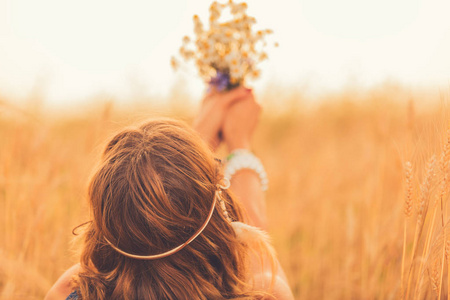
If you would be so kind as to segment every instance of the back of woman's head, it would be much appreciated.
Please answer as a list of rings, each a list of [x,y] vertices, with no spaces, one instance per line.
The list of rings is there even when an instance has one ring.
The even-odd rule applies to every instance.
[[[238,241],[235,233],[221,211],[216,209],[204,231],[182,250],[166,257],[154,260],[141,260],[125,256],[114,249],[109,243],[127,253],[144,256],[162,253],[185,243],[204,223],[215,202],[215,196],[221,177],[220,168],[207,146],[195,132],[182,122],[164,119],[150,121],[138,127],[126,129],[116,135],[107,145],[101,162],[90,182],[88,196],[92,212],[92,219],[85,231],[81,263],[83,269],[76,281],[80,296],[84,299],[207,299],[237,298],[248,296],[244,282],[246,274],[246,246]],[[243,217],[232,197],[224,191],[224,197],[233,218],[239,220]]]

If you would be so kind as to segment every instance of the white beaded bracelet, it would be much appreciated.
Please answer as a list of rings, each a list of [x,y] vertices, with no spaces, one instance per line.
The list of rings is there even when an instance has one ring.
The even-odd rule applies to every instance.
[[[256,172],[259,177],[261,184],[262,190],[266,191],[268,187],[268,178],[263,165],[260,160],[251,152],[245,149],[236,149],[227,157],[226,164],[224,172],[224,177],[229,180],[231,180],[231,177],[238,171],[242,169],[248,169]]]

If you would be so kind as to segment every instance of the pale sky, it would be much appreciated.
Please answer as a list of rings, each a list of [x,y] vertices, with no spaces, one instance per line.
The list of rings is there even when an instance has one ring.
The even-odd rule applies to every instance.
[[[126,101],[138,93],[166,96],[180,78],[184,78],[189,93],[196,97],[200,96],[205,87],[192,67],[186,72],[174,73],[169,65],[170,57],[178,52],[183,35],[193,36],[192,15],[197,14],[206,21],[211,0],[169,0],[165,1],[143,0],[0,0],[0,96],[18,100],[26,98],[38,86],[50,104],[74,103],[98,94],[108,94]],[[272,28],[275,34],[269,40],[279,42],[280,46],[269,50],[269,60],[262,65],[262,78],[254,83],[255,88],[261,90],[270,82],[284,87],[307,87],[310,91],[319,93],[333,91],[352,84],[369,87],[391,79],[410,86],[450,86],[450,0],[248,0],[248,14],[257,18],[256,29]]]

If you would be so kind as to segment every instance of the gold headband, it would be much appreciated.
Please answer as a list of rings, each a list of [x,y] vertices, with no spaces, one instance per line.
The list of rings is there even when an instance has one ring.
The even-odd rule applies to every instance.
[[[207,218],[203,224],[187,241],[180,245],[172,249],[162,253],[153,255],[138,255],[129,253],[124,251],[120,249],[114,245],[105,237],[104,238],[106,241],[114,250],[123,255],[131,258],[143,260],[153,260],[163,258],[171,255],[179,251],[185,247],[201,234],[211,220],[218,198],[223,204],[223,200],[220,199],[221,190],[226,189],[230,186],[229,180],[223,178],[223,184],[217,184],[218,189],[215,193],[214,199],[212,204]]]

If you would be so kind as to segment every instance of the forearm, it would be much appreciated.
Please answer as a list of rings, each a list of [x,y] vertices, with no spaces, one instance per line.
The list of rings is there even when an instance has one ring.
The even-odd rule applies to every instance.
[[[247,212],[249,225],[255,226],[267,231],[267,218],[265,201],[260,179],[257,173],[252,170],[246,169],[241,169],[234,174],[231,179],[231,190],[239,200]]]

